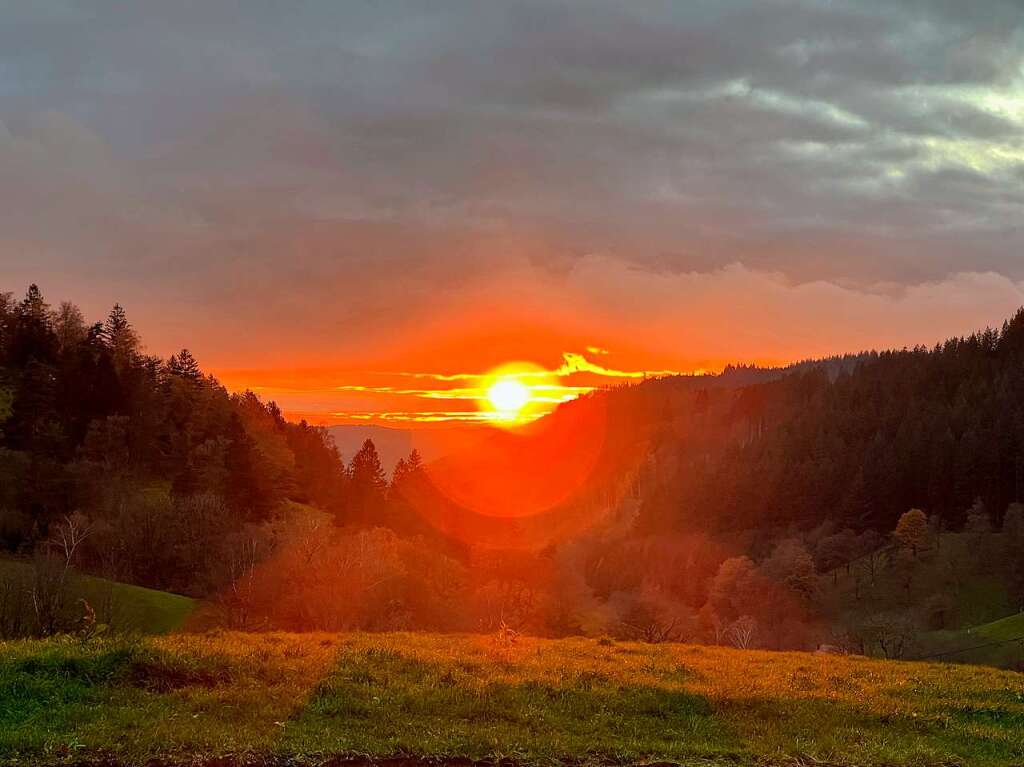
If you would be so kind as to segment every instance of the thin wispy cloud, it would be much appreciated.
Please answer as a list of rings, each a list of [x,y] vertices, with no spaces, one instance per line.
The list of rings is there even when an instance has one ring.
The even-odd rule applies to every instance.
[[[487,399],[489,386],[493,383],[494,372],[453,373],[376,371],[372,373],[349,373],[355,377],[384,377],[435,382],[436,386],[412,388],[387,384],[367,383],[344,383],[327,388],[317,387],[306,393],[355,395],[372,404],[388,401],[387,410],[376,407],[365,410],[332,411],[331,418],[354,421],[410,421],[435,422],[446,420],[472,422],[487,422],[490,416],[477,410],[477,404]],[[520,380],[530,389],[530,401],[541,407],[531,415],[535,418],[561,404],[611,384],[600,379],[634,380],[680,373],[669,370],[620,370],[599,365],[579,353],[563,352],[563,364],[547,369],[536,365],[524,370],[510,370],[502,373],[503,378]],[[399,403],[408,400],[445,400],[462,405],[464,409],[445,411],[413,411],[403,409]],[[270,397],[275,393],[274,387],[254,386]],[[592,383],[568,382],[582,376],[590,378]],[[300,391],[293,387],[286,391],[294,395]],[[452,383],[470,383],[464,386],[447,386]],[[608,351],[600,350],[596,353],[607,355]]]
[[[373,394],[385,394],[426,399],[445,399],[467,401],[475,401],[484,396],[486,392],[482,387],[443,389],[407,389],[385,386],[344,385],[335,387],[334,391]],[[575,386],[534,384],[530,387],[534,400],[555,403],[567,401],[577,396],[593,391],[595,387],[589,386]]]
[[[526,379],[552,376],[564,377],[579,373],[589,373],[600,377],[633,379],[671,375],[682,375],[681,371],[669,370],[621,370],[605,367],[586,358],[583,354],[572,352],[562,352],[563,362],[560,366],[547,370],[530,370],[508,373],[512,376]],[[380,375],[396,375],[413,378],[428,379],[445,382],[456,381],[480,381],[487,377],[487,373],[447,373],[413,372],[387,373],[381,372]],[[588,353],[606,355],[608,351],[594,347],[588,347]]]
[[[586,359],[583,355],[575,353],[564,353],[564,364],[553,372],[558,376],[568,376],[578,373],[589,373],[599,376],[613,378],[638,379],[675,375],[683,375],[679,371],[671,370],[638,370],[628,371],[605,367]]]

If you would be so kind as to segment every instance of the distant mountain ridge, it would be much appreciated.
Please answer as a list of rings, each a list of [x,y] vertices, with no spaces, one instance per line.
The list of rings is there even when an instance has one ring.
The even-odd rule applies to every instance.
[[[367,438],[373,441],[385,470],[390,473],[398,459],[407,456],[412,449],[412,435],[410,430],[379,426],[372,424],[343,424],[328,427],[328,431],[333,438],[343,460],[349,462]]]
[[[372,440],[380,457],[383,467],[389,475],[399,459],[407,457],[414,448],[419,452],[424,461],[429,462],[471,445],[482,437],[482,430],[478,427],[456,426],[445,428],[438,427],[413,429],[368,424],[341,424],[328,427],[328,432],[332,436],[343,459],[348,463],[367,439]]]

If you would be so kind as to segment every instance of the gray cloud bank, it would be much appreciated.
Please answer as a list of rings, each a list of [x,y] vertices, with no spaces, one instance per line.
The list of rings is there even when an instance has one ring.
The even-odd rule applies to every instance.
[[[227,338],[271,317],[283,324],[246,353],[297,342],[315,351],[344,348],[347,334],[388,334],[438,308],[439,294],[483,290],[506,274],[543,286],[537,295],[578,292],[584,273],[608,302],[633,306],[629,321],[643,327],[646,288],[681,283],[729,302],[731,275],[740,291],[757,277],[789,295],[778,302],[807,317],[829,311],[829,302],[800,303],[810,283],[905,307],[909,295],[929,294],[927,307],[942,306],[942,284],[958,306],[977,306],[962,319],[993,320],[1017,298],[1024,267],[1024,9],[1019,2],[508,2],[0,3],[0,278],[6,290],[35,279],[54,293],[102,306],[117,298],[128,304],[157,344],[191,331],[194,314],[214,312]],[[595,264],[633,276],[629,301],[592,272]],[[697,325],[700,317],[674,311],[680,329]],[[982,290],[998,279],[1000,303]],[[772,346],[770,319],[762,343]],[[774,332],[791,332],[788,318]]]

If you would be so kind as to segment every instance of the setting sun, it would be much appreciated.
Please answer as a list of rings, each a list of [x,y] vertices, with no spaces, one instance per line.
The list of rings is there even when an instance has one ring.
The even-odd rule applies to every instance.
[[[573,388],[562,386],[553,372],[533,362],[517,361],[507,363],[483,375],[477,393],[477,405],[486,420],[503,427],[514,427],[533,421],[551,411],[559,403],[580,393]]]
[[[510,419],[514,419],[531,399],[530,389],[517,379],[509,377],[499,379],[487,389],[487,398],[499,416]]]

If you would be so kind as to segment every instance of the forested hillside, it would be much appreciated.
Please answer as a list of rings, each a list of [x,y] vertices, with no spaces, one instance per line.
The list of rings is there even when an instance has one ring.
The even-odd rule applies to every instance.
[[[69,610],[65,584],[75,571],[203,598],[216,607],[206,619],[238,628],[478,631],[511,630],[550,635],[584,634],[802,649],[831,641],[861,652],[907,655],[927,649],[918,639],[926,632],[955,632],[1003,616],[1024,603],[1024,507],[1018,504],[1024,467],[1024,313],[1002,327],[935,346],[810,361],[777,371],[735,366],[716,376],[661,378],[581,397],[521,432],[483,431],[472,447],[424,465],[415,450],[389,473],[369,440],[345,464],[325,429],[286,421],[275,404],[225,390],[185,349],[164,360],[147,355],[121,306],[91,325],[69,302],[51,307],[34,285],[20,300],[0,293],[0,549],[33,565],[31,583],[0,583],[0,633],[44,633],[75,628],[79,609]]]
[[[112,577],[152,587],[203,595],[231,580],[229,549],[246,529],[274,518],[285,500],[313,503],[329,511],[340,508],[345,477],[340,458],[322,428],[287,422],[273,403],[262,403],[251,393],[230,395],[213,377],[204,374],[187,348],[165,359],[147,355],[123,308],[115,306],[104,321],[89,323],[72,303],[50,306],[34,284],[20,301],[0,295],[0,548],[29,555],[46,543],[77,535],[75,561],[82,567]]]
[[[811,527],[826,521],[860,530],[891,531],[902,512],[920,506],[952,528],[964,523],[968,509],[979,499],[998,525],[1008,504],[1020,499],[1024,477],[1024,314],[1019,313],[1001,328],[947,341],[934,347],[860,355],[846,364],[805,365],[777,380],[737,388],[679,392],[671,378],[645,384],[660,404],[646,409],[658,413],[656,452],[664,485],[645,507],[648,522],[654,529],[698,526],[720,529]]]

